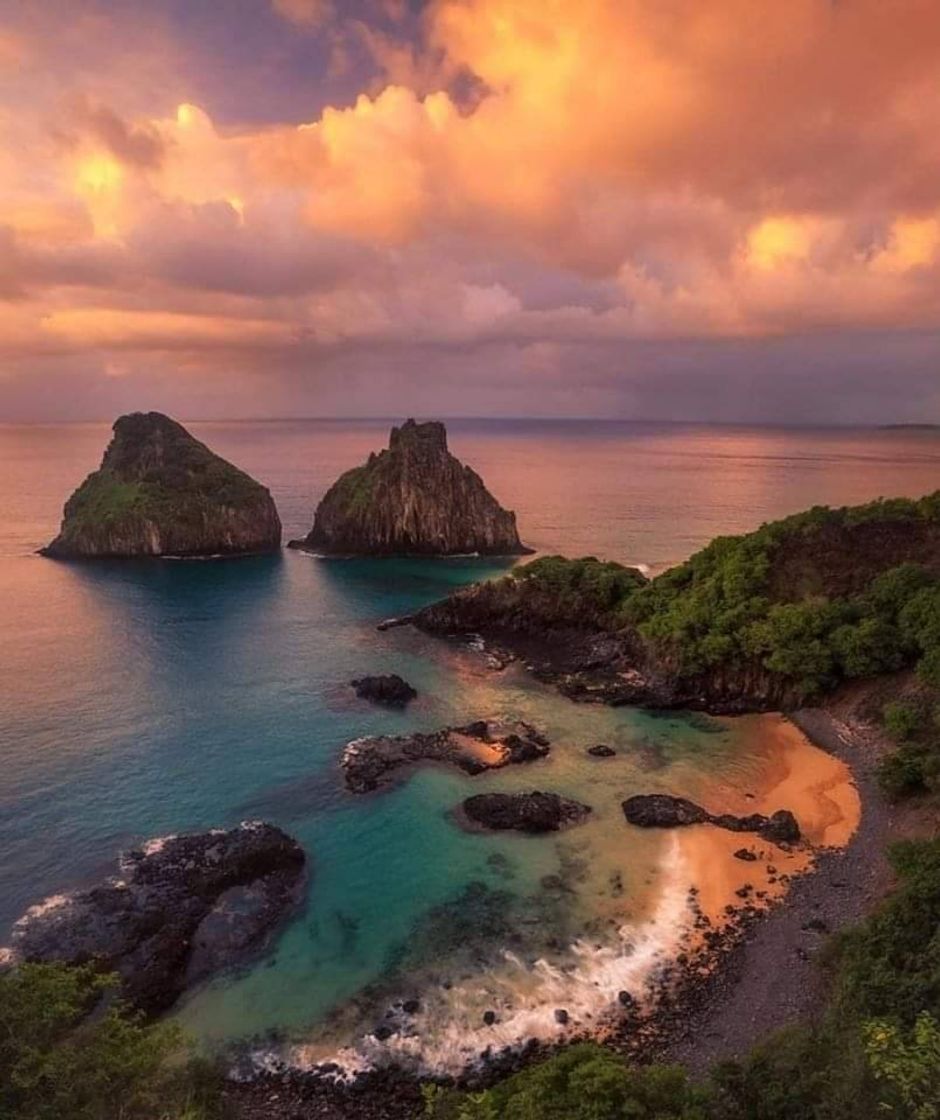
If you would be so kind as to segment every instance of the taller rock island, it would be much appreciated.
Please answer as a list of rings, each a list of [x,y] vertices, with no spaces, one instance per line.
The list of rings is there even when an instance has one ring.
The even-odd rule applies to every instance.
[[[194,438],[181,424],[158,412],[128,414],[119,418],[99,469],[90,475],[67,501],[59,536],[41,552],[46,555],[61,558],[189,556],[249,554],[278,550],[281,542],[281,523],[270,491]]]
[[[507,556],[531,553],[519,540],[514,513],[503,508],[489,492],[480,477],[448,451],[445,426],[439,422],[417,423],[411,418],[399,428],[392,428],[388,449],[370,455],[366,463],[343,474],[327,492],[316,511],[313,527],[305,539],[290,542],[290,546],[330,555],[417,555],[440,556],[466,554]]]

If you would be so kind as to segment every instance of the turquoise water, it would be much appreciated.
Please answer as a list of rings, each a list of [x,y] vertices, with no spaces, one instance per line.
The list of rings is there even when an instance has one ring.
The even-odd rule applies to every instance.
[[[198,992],[179,1012],[184,1022],[210,1041],[278,1030],[312,1040],[325,1054],[367,1029],[389,994],[422,996],[425,1034],[449,1045],[448,1024],[538,984],[570,993],[571,946],[586,939],[597,949],[624,920],[648,921],[669,851],[663,839],[626,834],[616,806],[623,796],[653,786],[691,794],[703,774],[744,782],[757,764],[751,731],[742,725],[571,705],[514,669],[495,675],[478,656],[401,629],[378,634],[374,623],[440,597],[464,582],[498,573],[496,564],[471,561],[324,561],[299,553],[236,561],[63,565],[31,554],[54,535],[63,499],[101,455],[105,427],[0,428],[0,590],[3,600],[0,705],[0,932],[34,901],[109,874],[119,848],[147,837],[263,816],[298,836],[312,857],[310,892],[304,909],[258,965]],[[659,567],[678,560],[717,532],[739,531],[817,501],[840,502],[933,489],[940,477],[940,441],[920,433],[797,433],[601,425],[464,424],[452,426],[451,447],[482,473],[496,494],[517,511],[522,537],[542,550],[598,554]],[[555,745],[548,761],[471,780],[452,771],[420,771],[387,792],[360,799],[344,792],[336,761],[346,741],[357,736],[439,726],[494,714],[526,718],[545,727]],[[315,503],[333,477],[382,442],[387,424],[292,423],[193,426],[196,433],[272,487],[289,536],[307,529]],[[449,814],[464,796],[488,788],[544,788],[579,796],[597,809],[590,825],[557,838],[468,836]],[[389,713],[354,700],[345,682],[366,672],[398,671],[417,687],[421,698],[404,713]],[[610,764],[587,759],[583,748],[601,740],[622,750]],[[535,960],[548,961],[558,975],[532,972]]]

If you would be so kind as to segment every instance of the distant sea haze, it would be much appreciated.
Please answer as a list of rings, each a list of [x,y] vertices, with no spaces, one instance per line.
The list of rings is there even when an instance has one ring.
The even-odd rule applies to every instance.
[[[0,427],[0,635],[4,652],[0,699],[0,942],[28,905],[112,874],[119,849],[148,838],[264,817],[295,835],[312,856],[308,904],[265,959],[243,974],[218,980],[179,1009],[185,1023],[209,1040],[284,1028],[326,1054],[344,1039],[324,1036],[326,1018],[350,1043],[377,1021],[354,1002],[371,984],[395,997],[420,995],[429,1048],[440,1055],[474,1044],[485,1011],[503,1006],[500,1030],[557,1030],[554,1007],[591,1008],[598,975],[615,987],[641,982],[637,968],[624,966],[623,944],[636,944],[638,962],[663,945],[663,928],[647,919],[678,920],[684,897],[683,863],[668,836],[627,834],[617,799],[652,787],[716,803],[718,786],[761,792],[777,729],[755,718],[734,722],[571,703],[514,667],[495,674],[478,653],[402,629],[377,633],[378,620],[408,613],[471,580],[500,574],[500,565],[477,560],[323,561],[299,552],[226,561],[65,564],[34,555],[57,532],[63,501],[102,458],[109,425]],[[940,487],[940,438],[930,430],[824,431],[581,422],[449,421],[449,446],[517,516],[521,539],[542,552],[600,556],[662,570],[720,534],[737,533],[814,504],[852,504],[883,496],[918,495]],[[338,475],[387,443],[389,422],[290,421],[189,424],[210,447],[271,488],[289,539],[309,531],[317,501]],[[336,762],[346,742],[359,736],[432,729],[494,715],[537,722],[553,742],[549,760],[471,779],[457,771],[423,770],[375,796],[357,798],[345,791]],[[455,825],[452,809],[471,792],[539,787],[594,806],[590,821],[557,838],[466,834]],[[419,692],[405,712],[387,712],[355,699],[347,684],[354,676],[400,672]],[[616,748],[617,756],[597,761],[585,749],[600,742]],[[555,952],[548,972],[529,965]],[[479,945],[473,932],[496,931]],[[577,970],[566,969],[580,944]]]

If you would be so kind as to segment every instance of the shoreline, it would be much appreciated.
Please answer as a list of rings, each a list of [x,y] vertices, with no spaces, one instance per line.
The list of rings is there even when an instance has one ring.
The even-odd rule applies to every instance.
[[[715,1062],[744,1056],[761,1037],[796,1021],[806,1021],[824,1004],[826,978],[816,959],[829,934],[864,918],[890,887],[891,877],[885,846],[894,829],[894,814],[877,789],[876,766],[886,746],[873,727],[855,719],[852,702],[844,713],[834,698],[824,708],[801,709],[786,716],[810,742],[847,765],[860,798],[861,814],[857,829],[845,847],[820,851],[811,869],[793,879],[784,897],[761,910],[745,904],[699,949],[666,968],[655,989],[657,1000],[650,1015],[629,1016],[598,1042],[638,1062],[663,1061],[683,1064],[693,1077],[701,1077]],[[346,1085],[298,1071],[259,1076],[247,1082],[229,1084],[226,1095],[240,1120],[411,1120],[422,1109],[421,1080],[403,1071],[392,1068],[373,1071]],[[584,1038],[557,1046],[528,1046],[473,1079],[478,1089]]]

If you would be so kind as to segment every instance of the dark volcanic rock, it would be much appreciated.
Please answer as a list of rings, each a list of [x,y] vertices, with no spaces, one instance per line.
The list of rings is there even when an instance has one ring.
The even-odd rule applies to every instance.
[[[503,509],[487,490],[479,476],[448,452],[445,426],[439,422],[417,423],[410,419],[400,428],[392,428],[388,449],[370,455],[368,462],[343,474],[327,492],[316,511],[313,528],[305,539],[290,542],[290,546],[333,555],[452,555],[457,554],[518,555],[530,552],[519,540],[514,513]]]
[[[779,810],[769,818],[761,814],[752,814],[741,818],[730,814],[713,815],[700,806],[684,798],[663,794],[649,794],[630,797],[621,804],[627,822],[640,827],[677,827],[703,823],[709,823],[733,832],[756,832],[764,838],[775,843],[794,843],[801,837],[797,820],[789,810]]]
[[[13,926],[12,959],[31,962],[58,961],[74,964],[90,962],[121,975],[123,996],[149,1015],[168,1009],[186,988],[260,950],[271,933],[298,901],[304,880],[305,854],[297,842],[274,826],[261,822],[246,822],[233,829],[161,838],[125,854],[120,861],[121,878],[106,880],[91,889],[49,899],[31,909]]]
[[[598,744],[587,749],[587,753],[594,757],[605,758],[615,756],[617,753],[615,749],[605,744]]]
[[[510,723],[480,720],[465,726],[446,728],[430,733],[416,733],[405,736],[377,736],[358,739],[347,744],[341,760],[347,788],[356,794],[374,790],[390,781],[395,770],[422,762],[452,764],[471,775],[508,765],[536,760],[549,754],[548,740],[532,726],[522,721]]]
[[[710,817],[706,810],[686,799],[663,794],[635,795],[622,803],[623,811],[628,822],[640,827],[675,827],[708,822]]]
[[[417,691],[401,677],[395,674],[362,677],[351,682],[352,687],[360,698],[367,699],[377,703],[392,707],[404,707],[417,696]]]
[[[512,830],[530,833],[552,832],[579,823],[592,811],[590,807],[579,802],[551,793],[534,791],[530,793],[507,794],[503,793],[485,793],[467,798],[462,804],[462,811],[472,823],[494,830]]]
[[[281,546],[281,524],[269,490],[211,451],[168,416],[153,412],[121,416],[113,426],[114,434],[98,470],[88,477],[66,503],[59,536],[41,552],[49,556],[63,558],[229,555],[273,551]]]
[[[745,848],[742,848],[737,850],[733,853],[735,858],[747,862],[753,862],[757,861],[758,857],[753,851]]]

